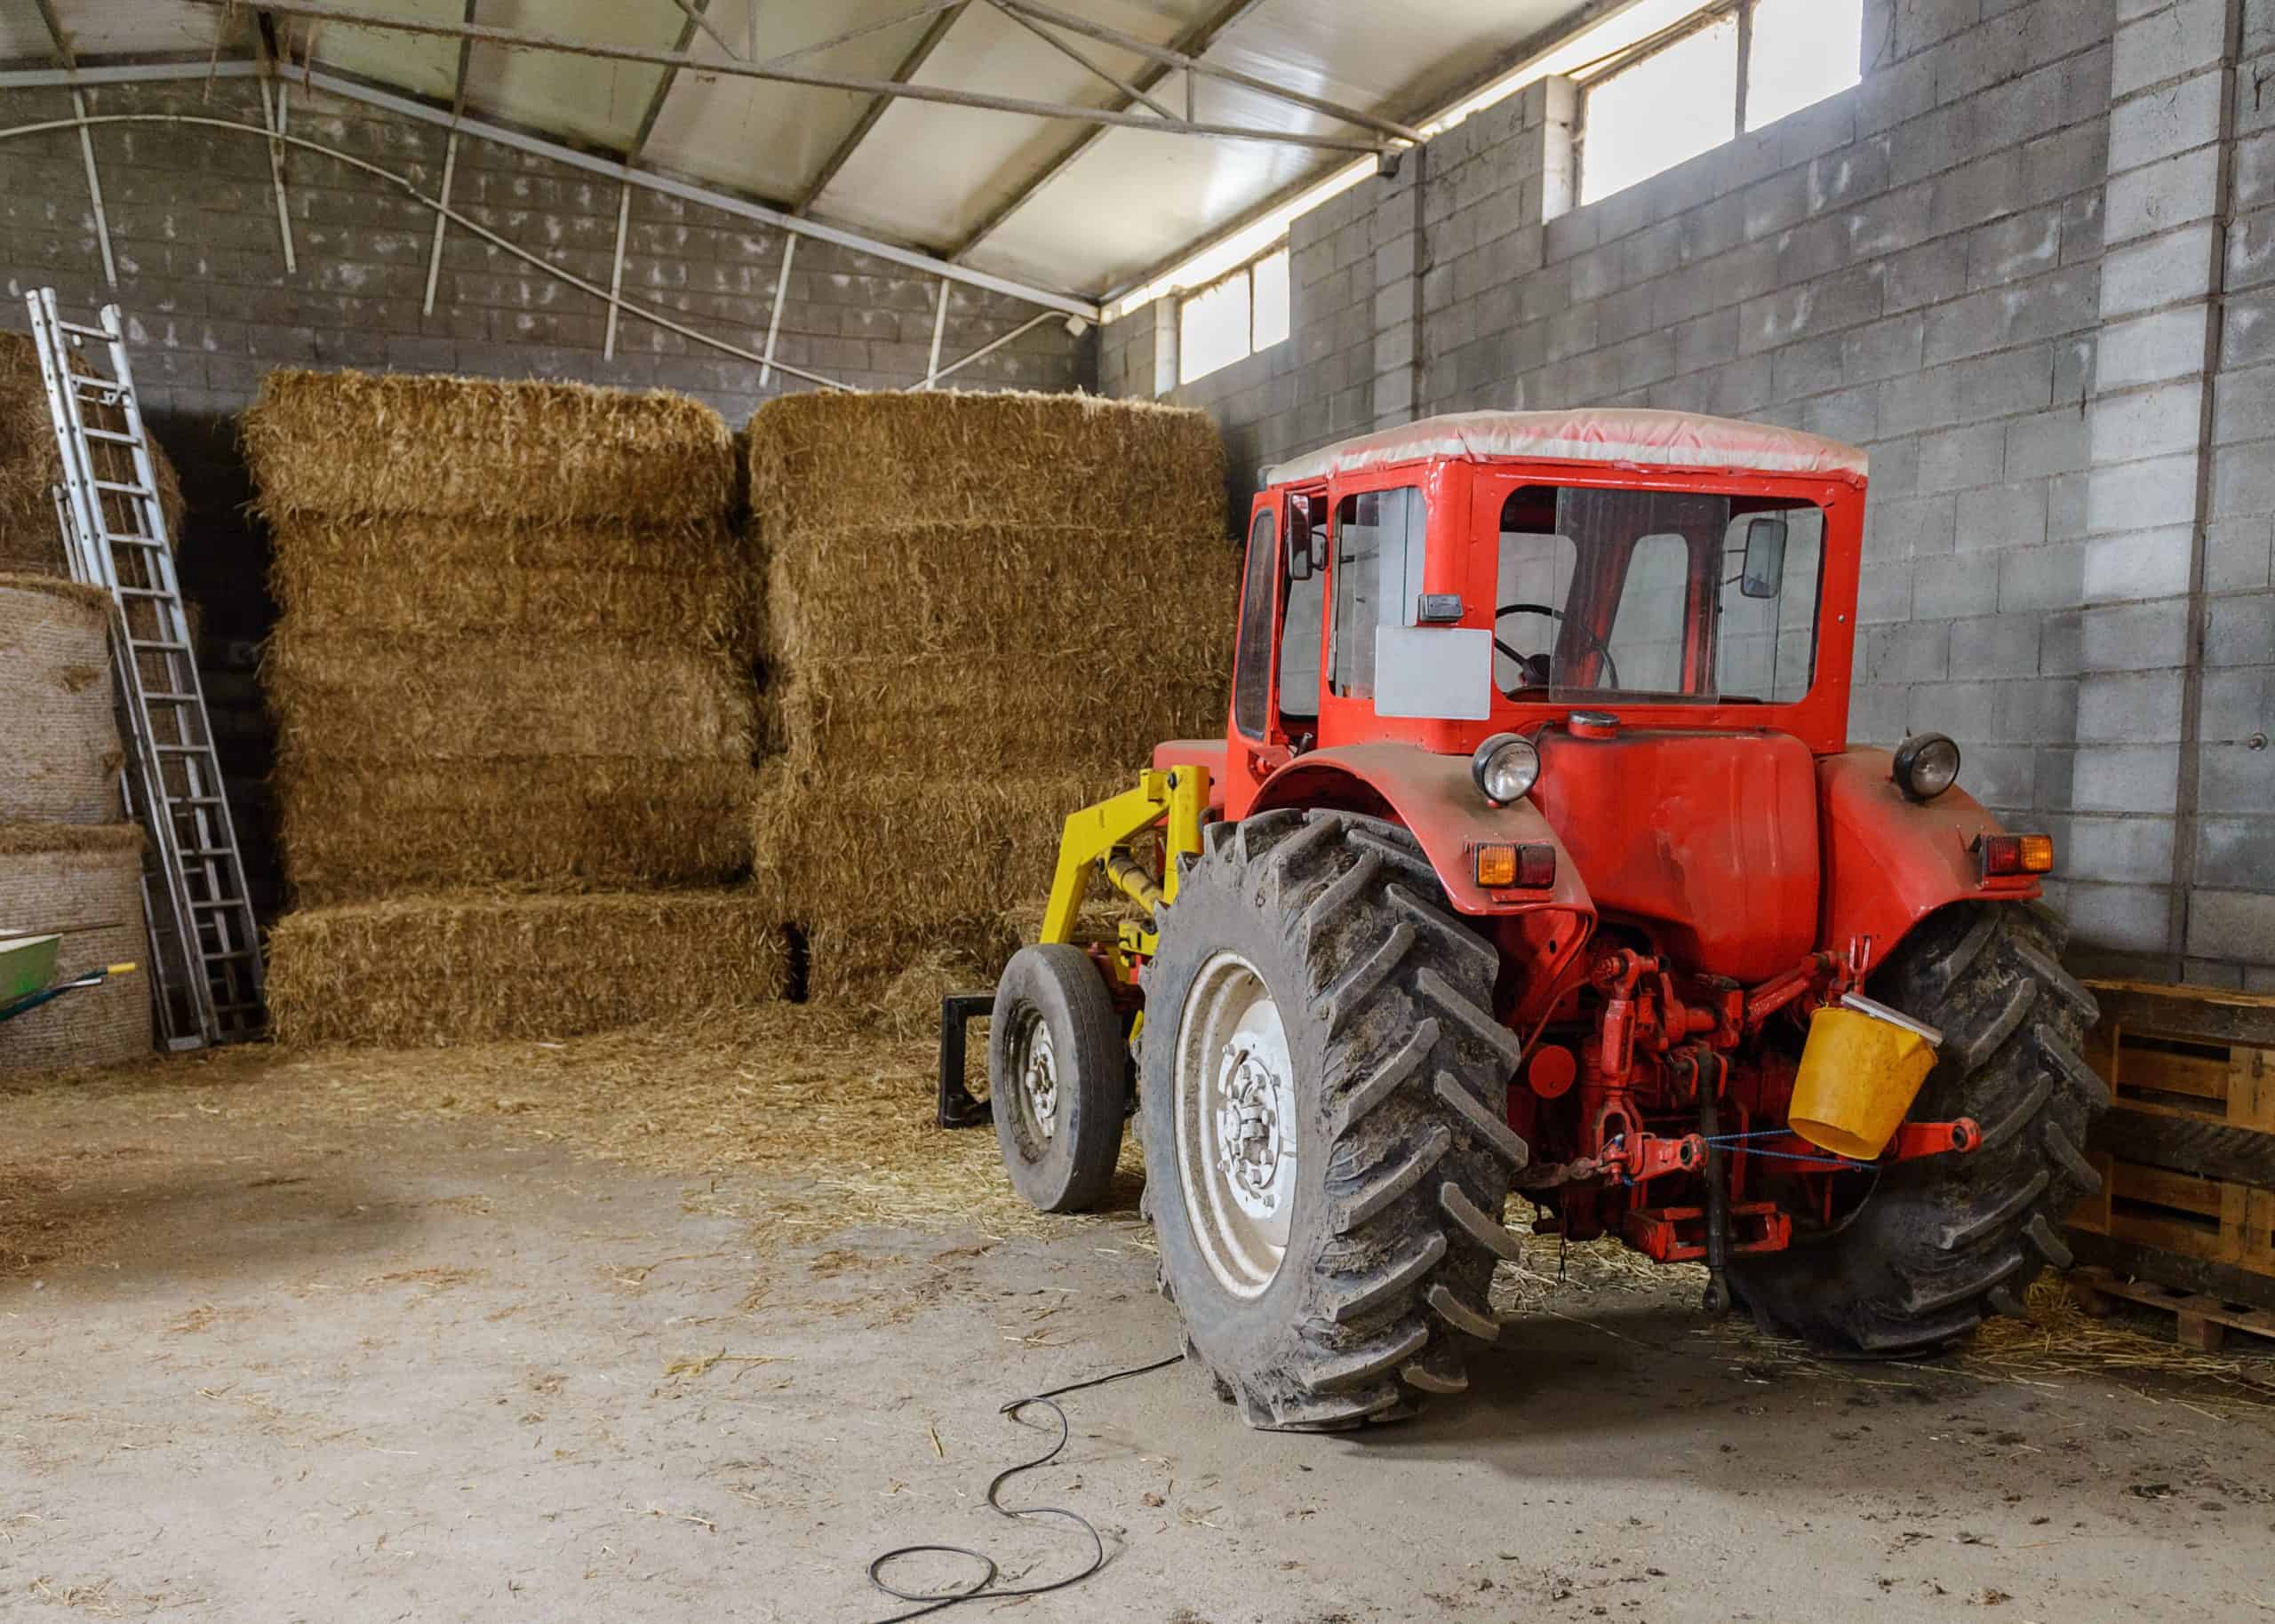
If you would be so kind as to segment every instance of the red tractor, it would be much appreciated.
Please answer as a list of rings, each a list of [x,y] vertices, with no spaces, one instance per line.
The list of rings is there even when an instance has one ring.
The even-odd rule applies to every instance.
[[[1852,1357],[1933,1351],[2021,1302],[2042,1265],[2067,1263],[2061,1217],[2098,1180],[2082,1149],[2106,1093],[2079,1054],[2095,1002],[2060,966],[2061,926],[2035,899],[2054,853],[2047,837],[2008,832],[1959,785],[1960,751],[1940,734],[1914,734],[1896,752],[1850,748],[1847,734],[1867,458],[1851,447],[1776,427],[1659,411],[1604,410],[1446,416],[1345,442],[1275,469],[1252,508],[1226,736],[1162,744],[1136,789],[1070,818],[1042,943],[1013,959],[994,992],[989,1038],[992,1112],[1013,1184],[1039,1207],[1074,1211],[1100,1199],[1133,1111],[1145,1149],[1147,1207],[1191,1357],[1255,1427],[1331,1429],[1407,1413],[1416,1395],[1462,1390],[1467,1345],[1498,1334],[1487,1289],[1496,1262],[1520,1254],[1503,1213],[1513,1190],[1546,1210],[1537,1229],[1578,1241],[1610,1233],[1657,1261],[1704,1262],[1710,1310],[1742,1304],[1763,1327]],[[1101,879],[1147,912],[1110,943],[1075,943],[1085,888]]]

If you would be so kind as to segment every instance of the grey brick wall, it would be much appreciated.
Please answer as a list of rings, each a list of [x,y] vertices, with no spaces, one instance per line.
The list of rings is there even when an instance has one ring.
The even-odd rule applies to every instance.
[[[605,355],[606,306],[456,227],[446,232],[433,313],[423,309],[435,215],[395,185],[315,152],[287,149],[287,195],[299,269],[287,273],[265,141],[185,123],[98,125],[92,137],[119,286],[107,288],[79,141],[70,131],[0,141],[0,328],[23,329],[25,291],[49,285],[78,319],[113,301],[127,312],[140,392],[154,433],[180,466],[193,507],[181,542],[183,585],[203,613],[202,665],[263,913],[276,902],[264,796],[272,742],[253,671],[270,620],[265,546],[240,516],[248,491],[234,426],[268,368],[288,365],[564,378],[623,386],[674,388],[709,401],[738,427],[765,395],[808,386],[636,319],[619,321],[613,357]],[[807,238],[792,256],[777,353],[782,361],[863,387],[907,386],[926,374],[940,283],[891,262]],[[730,214],[643,190],[632,195],[623,295],[752,352],[763,351],[784,251],[784,235]],[[604,178],[505,147],[463,138],[451,189],[451,205],[489,230],[602,288],[611,278],[620,189]],[[399,174],[429,195],[441,191],[446,134],[435,126],[292,87],[291,132]],[[1052,319],[954,376],[954,387],[1060,390],[1096,385],[1096,333],[1078,338]],[[259,126],[258,91],[248,80],[89,89],[92,115],[172,114]],[[942,360],[950,362],[1017,329],[1037,313],[1021,300],[960,285],[951,290]],[[67,92],[0,89],[0,129],[71,115]]]
[[[2239,37],[2228,38],[2229,0],[1868,0],[1862,84],[1590,207],[1567,208],[1571,87],[1547,81],[1445,133],[1394,182],[1370,181],[1295,226],[1295,332],[1289,343],[1172,393],[1216,414],[1233,441],[1236,511],[1263,466],[1371,423],[1454,410],[1635,403],[1789,423],[1864,445],[1872,457],[1851,736],[1876,744],[1932,727],[1960,740],[1970,787],[2008,817],[2056,834],[2066,872],[2053,891],[2077,921],[2082,961],[2107,969],[2275,986],[2275,752],[2265,749],[2275,683],[2275,0],[2247,0]],[[1143,372],[1101,370],[1109,393],[1145,389]],[[1168,305],[1107,329],[1110,353],[1133,322],[1173,322]],[[1420,322],[1402,322],[1408,276],[1419,277]],[[1354,244],[1370,237],[1381,253],[1362,267]]]

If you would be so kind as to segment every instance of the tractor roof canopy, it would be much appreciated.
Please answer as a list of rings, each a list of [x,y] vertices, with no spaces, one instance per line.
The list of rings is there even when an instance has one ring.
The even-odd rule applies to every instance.
[[[1590,409],[1567,411],[1481,411],[1440,416],[1345,440],[1271,468],[1267,485],[1299,484],[1428,459],[1552,461],[1835,478],[1863,487],[1868,476],[1868,455],[1857,448],[1802,431],[1705,415],[1647,409]]]

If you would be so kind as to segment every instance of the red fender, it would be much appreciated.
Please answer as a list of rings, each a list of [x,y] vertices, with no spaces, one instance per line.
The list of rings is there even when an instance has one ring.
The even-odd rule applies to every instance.
[[[2034,878],[1984,880],[1974,843],[1983,835],[2004,832],[2001,824],[1970,795],[1955,786],[1925,804],[1908,799],[1892,781],[1892,753],[1883,750],[1854,749],[1816,760],[1824,872],[1820,940],[1823,949],[1845,954],[1863,937],[1867,962],[1877,966],[1915,924],[1937,909],[1960,900],[2028,899],[2040,895]]]
[[[1472,779],[1468,757],[1433,753],[1411,744],[1384,742],[1330,747],[1305,753],[1277,769],[1259,788],[1248,816],[1281,807],[1329,807],[1388,816],[1410,831],[1420,842],[1448,897],[1458,912],[1478,916],[1515,916],[1557,909],[1578,914],[1592,929],[1596,909],[1579,872],[1549,824],[1529,800],[1497,808],[1486,801]],[[1555,884],[1543,890],[1486,889],[1475,883],[1472,850],[1479,841],[1552,845],[1558,854]]]

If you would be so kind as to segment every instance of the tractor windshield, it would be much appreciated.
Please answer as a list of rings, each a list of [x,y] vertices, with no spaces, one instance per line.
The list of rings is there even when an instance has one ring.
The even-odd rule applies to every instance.
[[[1786,703],[1802,697],[1813,681],[1824,513],[1808,503],[1699,493],[1528,485],[1511,492],[1501,513],[1493,678],[1502,694],[1521,699],[1644,697],[1659,701]]]

